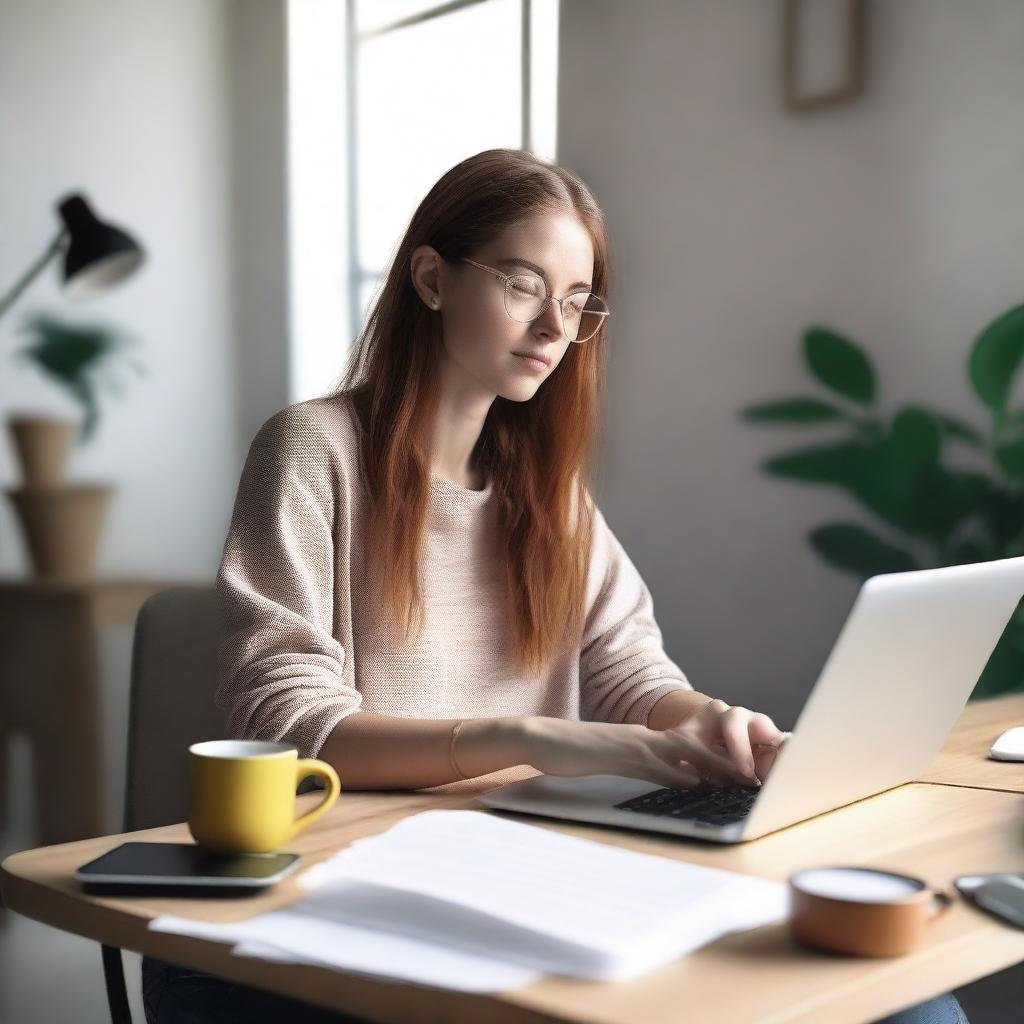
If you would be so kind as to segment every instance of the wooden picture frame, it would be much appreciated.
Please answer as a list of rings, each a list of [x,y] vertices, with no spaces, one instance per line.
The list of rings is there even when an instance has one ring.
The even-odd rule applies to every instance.
[[[782,67],[782,92],[785,109],[795,112],[805,112],[849,103],[863,93],[865,74],[866,0],[783,0]],[[820,81],[814,84],[815,73]]]

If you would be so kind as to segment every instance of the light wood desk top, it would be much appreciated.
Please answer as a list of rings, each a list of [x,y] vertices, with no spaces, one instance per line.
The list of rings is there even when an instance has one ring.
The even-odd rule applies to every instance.
[[[852,959],[807,949],[790,941],[784,923],[729,936],[630,982],[600,983],[551,976],[517,990],[482,996],[369,979],[306,965],[280,964],[230,956],[228,945],[147,931],[148,920],[163,912],[214,920],[240,919],[287,903],[302,891],[289,879],[267,894],[238,900],[183,900],[86,896],[71,877],[75,867],[127,838],[119,835],[27,851],[7,857],[0,876],[4,900],[11,909],[58,927],[118,947],[132,949],[389,1024],[424,1021],[460,1024],[563,1021],[626,1024],[712,1019],[718,1024],[862,1024],[1024,960],[1024,933],[979,912],[957,896],[951,911],[936,921],[920,949],[900,958]],[[727,846],[641,832],[514,815],[533,825],[641,851],[784,881],[792,871],[811,865],[848,864],[882,867],[917,875],[950,891],[956,874],[1021,870],[1024,865],[1024,793],[915,782],[746,843]],[[468,794],[350,793],[292,844],[309,866],[362,836],[379,833],[408,814],[435,807],[483,807]],[[132,839],[189,841],[184,824],[131,834]]]
[[[1024,762],[999,761],[988,757],[990,747],[1000,733],[1013,726],[1024,726],[1024,693],[979,701],[970,702],[932,765],[917,781],[1000,790],[1009,792],[1024,793]]]

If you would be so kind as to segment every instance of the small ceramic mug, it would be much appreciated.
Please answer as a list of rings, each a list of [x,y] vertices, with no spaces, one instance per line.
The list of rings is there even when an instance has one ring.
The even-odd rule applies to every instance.
[[[911,951],[922,941],[926,928],[952,905],[952,897],[944,891],[929,887],[923,879],[888,871],[852,866],[810,868],[795,873],[789,877],[790,897],[789,927],[791,936],[801,944],[857,956],[895,956]]]
[[[327,811],[340,794],[340,781],[332,766],[323,761],[298,758],[296,746],[288,743],[253,741],[218,740],[192,744],[188,754],[189,790],[189,828],[196,842],[212,852],[232,854],[269,852],[281,846]],[[318,775],[326,782],[324,799],[311,810],[296,819],[295,814],[296,789],[300,781],[310,775]]]

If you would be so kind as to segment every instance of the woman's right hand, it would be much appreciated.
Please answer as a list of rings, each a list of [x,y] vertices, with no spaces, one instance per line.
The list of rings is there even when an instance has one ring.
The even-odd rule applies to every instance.
[[[594,774],[607,774],[635,778],[678,789],[695,788],[703,783],[750,786],[754,784],[726,754],[710,748],[697,739],[673,730],[654,730],[641,725],[574,721],[542,716],[525,718],[526,763],[547,775],[576,777]]]

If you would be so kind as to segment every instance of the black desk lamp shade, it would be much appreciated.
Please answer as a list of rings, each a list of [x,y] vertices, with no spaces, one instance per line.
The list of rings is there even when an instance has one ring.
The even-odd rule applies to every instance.
[[[67,230],[70,241],[64,257],[64,275],[65,289],[70,296],[81,297],[101,291],[132,273],[143,260],[144,255],[138,243],[121,229],[99,220],[81,194],[73,194],[58,203],[58,210]]]
[[[0,317],[4,314],[46,265],[61,252],[65,239],[69,241],[64,254],[63,280],[65,291],[75,298],[91,295],[102,290],[130,275],[144,260],[145,252],[134,239],[121,229],[99,220],[81,193],[66,195],[58,204],[57,209],[63,223],[61,229],[41,257],[34,261],[18,281],[5,293],[0,296]]]

